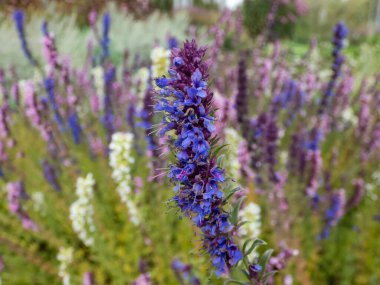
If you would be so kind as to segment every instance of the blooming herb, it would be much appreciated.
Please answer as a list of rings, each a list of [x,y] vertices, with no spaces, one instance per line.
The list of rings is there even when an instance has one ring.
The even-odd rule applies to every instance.
[[[169,70],[170,77],[161,77],[156,79],[156,84],[160,88],[158,102],[156,106],[156,110],[164,112],[164,117],[160,134],[171,133],[174,137],[173,149],[175,153],[177,161],[170,166],[169,177],[175,185],[175,195],[173,199],[186,216],[191,217],[193,221],[202,231],[204,249],[210,254],[218,275],[225,273],[242,259],[242,254],[232,238],[234,228],[229,219],[229,213],[223,209],[223,193],[220,185],[225,182],[224,170],[218,167],[213,144],[214,139],[212,135],[215,129],[213,111],[211,102],[213,95],[207,84],[208,74],[208,66],[205,62],[205,48],[198,48],[195,40],[185,43],[183,48],[173,50],[171,59],[172,64]]]

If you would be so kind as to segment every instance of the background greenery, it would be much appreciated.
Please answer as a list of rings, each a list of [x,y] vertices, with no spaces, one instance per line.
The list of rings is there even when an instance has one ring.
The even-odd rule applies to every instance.
[[[47,195],[43,214],[31,211],[33,220],[44,226],[39,234],[25,234],[16,218],[9,216],[3,182],[0,194],[0,255],[6,255],[6,270],[1,273],[4,284],[57,284],[61,282],[57,274],[56,247],[72,245],[79,249],[75,253],[75,262],[70,269],[74,284],[80,284],[81,274],[87,270],[94,270],[98,284],[130,284],[139,274],[139,263],[142,259],[150,265],[153,280],[158,284],[178,284],[170,267],[171,260],[178,257],[184,262],[193,264],[195,274],[201,278],[203,284],[223,284],[213,277],[209,280],[210,265],[206,255],[199,252],[199,239],[189,222],[179,217],[178,212],[165,203],[172,195],[172,186],[167,182],[160,185],[144,183],[142,200],[140,206],[144,215],[143,231],[134,227],[127,219],[125,207],[121,204],[116,192],[108,189],[115,189],[107,159],[102,156],[92,161],[87,147],[74,145],[69,137],[63,138],[76,162],[71,168],[58,167],[60,172],[59,179],[63,189],[62,193],[54,193],[44,179],[40,167],[40,160],[46,153],[44,143],[19,112],[12,126],[14,138],[17,142],[17,152],[11,153],[13,171],[8,180],[23,178],[31,193],[41,191]],[[14,7],[21,7],[27,10],[27,36],[34,55],[41,60],[41,22],[47,18],[51,30],[55,33],[59,54],[69,56],[74,66],[81,66],[87,52],[86,45],[93,35],[87,24],[87,13],[94,7],[100,11],[110,11],[112,21],[110,37],[112,60],[120,67],[125,49],[132,55],[138,54],[148,62],[151,50],[156,42],[165,47],[168,34],[174,36],[181,42],[188,36],[187,31],[191,25],[197,26],[200,35],[204,35],[220,14],[215,5],[196,1],[197,9],[172,10],[170,1],[156,1],[150,3],[149,9],[143,10],[134,1],[121,1],[104,7],[104,1],[84,1],[77,4],[54,3],[46,5],[46,1],[30,1],[26,4],[7,1],[1,3],[0,46],[0,66],[5,69],[15,66],[21,78],[32,78],[35,73],[23,56],[10,14]],[[290,209],[297,219],[292,245],[303,249],[303,253],[293,261],[283,274],[291,272],[297,276],[296,284],[340,284],[377,285],[380,281],[380,228],[377,222],[374,227],[373,216],[378,213],[379,205],[378,200],[368,200],[348,214],[333,230],[330,238],[315,247],[315,238],[318,233],[317,223],[309,211],[304,209],[305,198],[296,192],[291,192],[290,204],[297,205]],[[318,38],[318,46],[314,58],[322,78],[328,78],[331,48],[330,40],[332,28],[340,18],[346,22],[351,31],[350,41],[345,52],[348,64],[354,71],[359,83],[361,78],[380,72],[380,40],[373,27],[375,1],[365,0],[351,0],[341,1],[319,0],[309,2],[309,13],[295,22],[276,31],[282,46],[287,53],[284,60],[296,65],[308,51],[310,38]],[[96,225],[100,232],[95,250],[90,252],[80,244],[70,226],[68,205],[75,199],[74,191],[76,178],[92,171],[96,181],[95,203]],[[254,46],[257,34],[262,31],[268,6],[266,0],[245,0],[242,11],[247,29],[242,36],[244,48]],[[135,155],[137,162],[132,172],[145,180],[150,172],[146,157]],[[350,157],[354,152],[345,155],[333,174],[336,178],[350,165],[356,169]],[[263,237],[271,244],[275,244],[276,237],[270,225],[264,222]],[[348,143],[355,144],[352,133],[336,134],[342,147]],[[263,199],[263,222],[268,220],[270,206]],[[369,167],[375,172],[379,170],[379,161],[374,161]],[[239,47],[232,47],[226,42],[223,50],[239,51]],[[273,44],[263,48],[265,54],[269,55],[273,49]],[[91,127],[101,134],[100,122],[96,122]],[[210,39],[200,36],[202,43],[210,43]],[[25,204],[29,211],[34,207],[31,201]],[[253,185],[247,185],[251,193],[255,190]],[[357,82],[355,89],[356,96],[360,87]],[[124,2],[128,2],[128,9],[123,8]],[[360,235],[355,227],[360,224]],[[294,74],[302,72],[295,67]],[[258,202],[258,196],[249,198]],[[28,159],[20,159],[26,154]],[[339,186],[339,178],[334,183]],[[337,141],[331,136],[332,143]],[[148,243],[143,237],[149,237]]]

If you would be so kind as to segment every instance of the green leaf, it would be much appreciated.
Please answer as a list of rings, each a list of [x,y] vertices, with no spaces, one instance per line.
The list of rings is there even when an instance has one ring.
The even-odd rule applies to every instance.
[[[217,144],[220,139],[219,137],[215,136],[211,138],[210,139],[210,145],[212,149],[216,144]]]
[[[220,168],[224,168],[223,167],[222,163],[225,156],[223,153],[222,155],[218,157],[216,162],[218,167]]]
[[[243,254],[248,255],[257,248],[262,245],[264,245],[268,244],[264,241],[259,239],[255,239],[252,244],[250,248]]]
[[[231,215],[230,216],[230,220],[232,225],[236,226],[238,222],[238,218],[239,210],[240,209],[243,202],[246,197],[241,197],[237,202],[235,206],[232,211]]]
[[[229,198],[233,196],[233,194],[234,194],[241,189],[239,185],[238,187],[236,187],[227,191],[225,196],[223,200],[223,202],[229,201],[228,200]]]
[[[215,158],[220,151],[227,146],[229,145],[227,144],[223,144],[225,145],[222,145],[218,147],[214,150],[213,151],[211,157],[211,159]]]
[[[250,242],[254,240],[252,239],[248,239],[244,242],[243,247],[242,249],[244,254],[245,250],[245,249],[249,243]]]
[[[269,279],[270,278],[275,275],[278,271],[270,271],[272,272],[265,273],[263,277],[262,278],[263,283],[266,284],[266,283]]]
[[[272,255],[273,251],[273,249],[268,249],[260,258],[259,263],[262,267],[262,272],[261,276],[263,276],[268,262],[271,255]]]
[[[231,284],[236,284],[245,285],[247,284],[236,280],[227,280],[223,283],[224,285]]]
[[[243,269],[241,269],[241,271],[248,279],[249,280],[250,279],[249,272],[247,270]]]
[[[237,227],[240,227],[246,224],[251,223],[253,222],[245,221],[240,221],[242,222],[238,222]]]

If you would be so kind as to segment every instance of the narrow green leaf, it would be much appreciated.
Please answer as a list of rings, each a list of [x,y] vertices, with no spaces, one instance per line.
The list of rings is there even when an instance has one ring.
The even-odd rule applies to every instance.
[[[249,242],[253,241],[253,239],[247,239],[244,243],[242,248],[243,254],[245,252],[245,248],[248,246]]]
[[[236,280],[227,280],[223,283],[224,285],[231,284],[236,284],[245,285],[247,284]]]
[[[223,160],[225,156],[224,154],[218,157],[216,162],[218,167],[221,168],[223,168]]]
[[[253,222],[245,221],[240,221],[242,222],[238,222],[237,227],[240,227],[246,224],[252,223]]]
[[[264,252],[264,253],[260,258],[259,264],[262,266],[262,271],[261,276],[263,276],[268,262],[271,255],[272,255],[273,251],[273,249],[268,249],[268,250]]]
[[[212,149],[218,142],[219,142],[220,138],[216,136],[215,136],[211,138],[210,139],[210,145]]]
[[[239,185],[238,187],[236,187],[227,191],[225,196],[223,200],[223,202],[229,201],[227,200],[235,193],[241,189]]]
[[[250,279],[249,272],[247,270],[243,269],[241,269],[241,271],[248,279],[249,280]]]
[[[233,209],[231,214],[230,219],[232,225],[236,226],[238,222],[238,218],[239,210],[240,209],[243,202],[246,197],[241,197],[237,202],[234,208]]]
[[[269,272],[265,274],[264,275],[262,278],[263,283],[266,284],[266,282],[278,272],[279,271],[273,271]]]
[[[223,145],[222,145],[218,147],[212,152],[211,159],[215,158],[219,152],[227,146],[229,145],[225,144]]]
[[[248,252],[244,252],[246,256],[247,255],[248,255],[257,248],[262,245],[266,245],[267,243],[265,241],[258,239],[254,240],[254,241],[251,246],[247,251]]]

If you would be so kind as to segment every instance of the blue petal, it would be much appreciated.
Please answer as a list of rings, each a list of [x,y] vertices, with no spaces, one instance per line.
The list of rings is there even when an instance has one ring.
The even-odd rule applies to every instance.
[[[188,152],[182,151],[178,153],[177,154],[177,158],[181,161],[186,161],[190,158],[189,157],[187,153]]]
[[[165,77],[160,77],[162,78],[157,78],[155,81],[157,86],[160,88],[164,88],[168,85],[170,81],[169,79]]]
[[[202,75],[200,71],[198,70],[200,69],[196,69],[196,71],[192,74],[191,78],[194,84],[195,85],[196,85],[201,81],[202,77]]]
[[[189,137],[185,139],[184,139],[181,145],[184,149],[188,148],[191,144],[193,141],[194,140],[190,137]]]
[[[211,120],[204,118],[203,117],[204,124],[206,128],[207,128],[210,133],[211,131],[211,133],[215,131],[215,127],[211,121]]]
[[[188,95],[189,95],[190,98],[196,98],[196,96],[198,92],[198,90],[196,88],[192,87],[188,88],[187,87],[187,91],[186,89]]]
[[[207,93],[203,90],[198,90],[197,96],[201,98],[205,98],[207,95]]]
[[[182,58],[180,57],[175,57],[173,60],[174,65],[177,67],[181,66],[183,63],[184,63]]]

